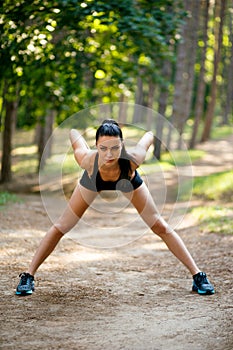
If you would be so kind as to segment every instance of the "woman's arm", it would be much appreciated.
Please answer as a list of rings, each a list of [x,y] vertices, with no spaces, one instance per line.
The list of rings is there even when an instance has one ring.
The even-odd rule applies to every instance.
[[[96,153],[96,151],[92,151],[89,147],[82,135],[75,129],[71,129],[70,134],[70,139],[74,152],[74,156],[77,162],[82,168],[87,170],[90,166],[90,161],[92,157],[93,153]]]
[[[136,146],[133,150],[128,152],[130,156],[131,156],[134,163],[138,166],[143,163],[146,157],[146,154],[150,146],[153,144],[154,140],[153,132],[149,131],[148,133],[147,131],[139,141]]]

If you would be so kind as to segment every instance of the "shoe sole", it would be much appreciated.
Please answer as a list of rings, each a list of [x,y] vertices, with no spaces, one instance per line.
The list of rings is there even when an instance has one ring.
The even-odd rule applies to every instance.
[[[201,295],[210,295],[215,294],[215,291],[214,290],[210,291],[203,291],[197,288],[193,287],[192,290],[194,292],[196,292]]]
[[[30,290],[30,291],[21,292],[17,291],[14,293],[17,295],[25,296],[30,295],[32,294],[34,290]]]

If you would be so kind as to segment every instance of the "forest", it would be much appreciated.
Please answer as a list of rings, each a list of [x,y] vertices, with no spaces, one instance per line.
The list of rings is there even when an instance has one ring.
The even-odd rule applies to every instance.
[[[27,133],[33,130],[37,161],[40,162],[45,145],[54,128],[58,126],[73,114],[95,105],[117,103],[133,103],[156,111],[172,124],[182,138],[188,127],[187,147],[194,150],[196,144],[211,139],[212,131],[225,125],[231,130],[233,119],[233,27],[233,10],[231,2],[226,0],[122,0],[102,1],[86,0],[82,1],[68,0],[43,1],[39,0],[5,0],[1,3],[0,38],[1,45],[0,60],[0,126],[2,140],[1,149],[1,183],[9,183],[13,178],[12,157],[17,133],[23,130]],[[162,125],[156,131],[159,142],[155,142],[154,155],[160,160],[162,149]],[[78,119],[78,127],[83,130],[88,127],[95,117],[86,116],[84,112]],[[140,116],[135,114],[131,123],[138,123]],[[150,120],[142,121],[150,129]],[[124,120],[124,114],[118,118]]]
[[[0,349],[99,350],[107,349],[118,350],[233,350],[232,281],[233,269],[233,0],[1,0],[0,5],[0,271],[1,278],[0,291],[0,340]],[[137,169],[152,196],[140,195],[142,188],[123,194],[116,185],[116,191],[100,191],[93,202],[88,200],[78,181],[85,172],[76,162],[69,137],[70,129],[77,128],[91,149],[99,150],[95,140],[96,128],[106,117],[116,119],[122,128],[126,148],[135,146],[148,129],[153,131],[144,161]],[[206,273],[215,290],[214,295],[200,295],[193,290],[193,272],[186,269],[190,263],[183,248],[181,253],[182,239],[202,272]],[[19,281],[39,252],[42,260],[47,257],[35,278],[35,292],[31,295],[15,295]],[[153,234],[161,216],[169,226],[163,231],[158,223],[158,234]],[[73,224],[77,223],[54,249],[63,232]],[[104,169],[115,176],[118,165]],[[149,207],[152,197],[158,214]],[[66,218],[63,231],[60,218]],[[174,229],[181,239],[174,240]],[[56,228],[56,237],[50,234]]]

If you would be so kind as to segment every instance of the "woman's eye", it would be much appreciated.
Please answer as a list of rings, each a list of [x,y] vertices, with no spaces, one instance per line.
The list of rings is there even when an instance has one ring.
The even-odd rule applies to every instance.
[[[120,148],[120,146],[114,146],[109,149],[112,151],[118,151]],[[101,146],[100,149],[102,152],[106,152],[108,148],[106,147]]]
[[[115,146],[110,149],[113,151],[115,151],[119,150],[120,146]]]

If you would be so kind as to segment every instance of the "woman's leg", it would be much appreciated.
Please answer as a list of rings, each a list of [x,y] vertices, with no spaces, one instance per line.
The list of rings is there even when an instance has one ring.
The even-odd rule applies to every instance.
[[[200,271],[186,247],[184,243],[177,233],[171,228],[168,225],[158,212],[156,206],[150,193],[144,182],[143,184],[132,193],[126,196],[130,199],[132,203],[148,226],[152,229],[153,232],[160,236],[167,246],[172,253],[187,267],[192,275],[194,275]]]
[[[38,268],[44,261],[52,252],[64,234],[73,228],[82,216],[91,203],[95,198],[97,194],[84,188],[84,187],[78,184],[75,189],[72,195],[64,212],[58,220],[49,230],[45,236],[42,240],[33,258],[28,271],[32,275],[34,275]]]

